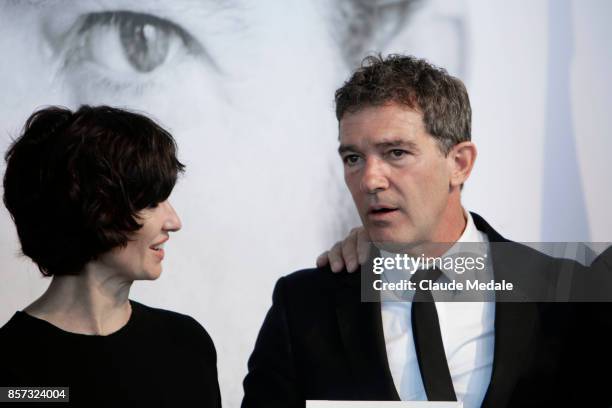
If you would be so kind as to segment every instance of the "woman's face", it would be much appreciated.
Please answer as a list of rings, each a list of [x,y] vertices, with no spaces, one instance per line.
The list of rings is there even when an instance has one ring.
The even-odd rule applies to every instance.
[[[169,238],[169,231],[178,231],[181,227],[181,221],[169,201],[164,201],[154,207],[141,210],[138,214],[138,220],[142,227],[131,235],[130,239],[125,247],[118,247],[100,256],[99,261],[103,266],[133,280],[154,280],[160,276],[162,268],[161,264],[164,257],[164,244]]]

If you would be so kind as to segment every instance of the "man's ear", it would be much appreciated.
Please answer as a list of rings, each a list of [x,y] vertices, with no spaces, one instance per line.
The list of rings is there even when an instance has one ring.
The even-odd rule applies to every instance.
[[[461,187],[469,177],[477,157],[477,150],[475,144],[469,141],[465,141],[453,146],[447,156],[449,167],[450,165],[450,187]]]

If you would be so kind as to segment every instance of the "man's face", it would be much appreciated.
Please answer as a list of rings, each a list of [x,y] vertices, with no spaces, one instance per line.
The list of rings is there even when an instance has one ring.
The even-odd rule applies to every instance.
[[[426,131],[421,113],[407,107],[391,103],[383,106],[368,107],[353,113],[346,113],[340,121],[340,154],[344,163],[344,177],[363,223],[373,242],[414,243],[437,242],[445,236],[444,214],[450,204],[449,197],[451,166],[449,159],[442,153],[435,139]]]

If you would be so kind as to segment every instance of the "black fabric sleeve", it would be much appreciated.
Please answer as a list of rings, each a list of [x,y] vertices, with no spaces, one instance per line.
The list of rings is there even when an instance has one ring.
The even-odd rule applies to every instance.
[[[254,350],[248,362],[249,371],[243,383],[245,393],[241,408],[282,408],[305,407],[305,400],[301,397],[297,381],[289,324],[286,310],[286,292],[284,278],[280,278],[276,285],[273,294],[273,303],[267,314],[257,339]]]
[[[203,406],[214,408],[221,408],[222,404],[218,379],[216,350],[212,339],[202,325],[190,316],[185,316],[186,335],[184,345],[193,350],[199,350],[198,354],[193,356],[194,361],[199,367],[200,373],[193,374],[195,380],[201,384],[195,384],[194,390],[200,395],[205,396],[205,400],[202,400]]]

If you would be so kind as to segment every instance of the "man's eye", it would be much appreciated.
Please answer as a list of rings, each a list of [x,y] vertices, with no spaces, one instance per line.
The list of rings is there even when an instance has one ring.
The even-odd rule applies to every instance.
[[[360,158],[358,155],[351,154],[353,155],[348,155],[344,156],[343,160],[346,165],[351,166],[352,166],[358,163]]]
[[[391,158],[395,158],[396,159],[401,158],[407,154],[408,153],[404,150],[398,149],[392,149],[394,150],[390,150],[388,154],[389,154]]]
[[[169,21],[146,14],[123,11],[92,13],[85,16],[78,30],[76,38],[77,45],[67,52],[67,63],[88,62],[101,66],[121,74],[138,73],[145,74],[154,70],[181,52],[192,54],[197,54],[203,52],[198,42],[180,27]]]

